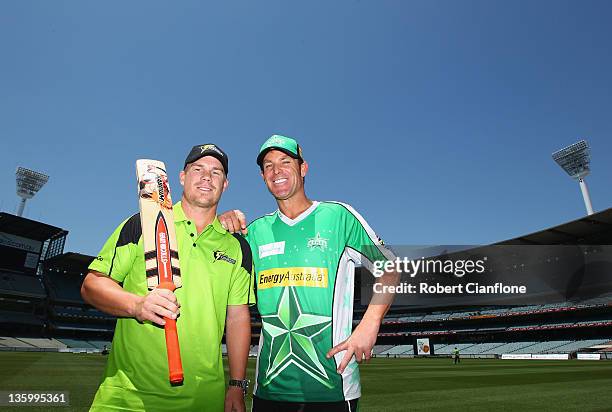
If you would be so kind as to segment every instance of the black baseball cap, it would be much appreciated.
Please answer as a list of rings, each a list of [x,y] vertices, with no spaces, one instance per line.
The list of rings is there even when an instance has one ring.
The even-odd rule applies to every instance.
[[[201,145],[197,145],[193,147],[185,160],[184,169],[190,163],[194,162],[201,158],[206,156],[210,156],[214,157],[219,160],[223,167],[226,175],[228,174],[228,156],[221,148],[214,144],[205,144]]]

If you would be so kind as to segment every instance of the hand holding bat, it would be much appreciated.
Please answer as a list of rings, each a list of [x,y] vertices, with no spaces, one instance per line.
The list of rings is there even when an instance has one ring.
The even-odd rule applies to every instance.
[[[141,322],[148,320],[160,326],[164,326],[166,322],[163,318],[176,319],[180,312],[180,304],[177,300],[176,295],[170,290],[159,288],[155,288],[137,302],[134,312],[134,317]]]

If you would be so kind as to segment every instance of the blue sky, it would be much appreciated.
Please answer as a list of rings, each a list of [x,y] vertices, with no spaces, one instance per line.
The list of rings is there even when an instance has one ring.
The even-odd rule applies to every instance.
[[[592,147],[592,174],[588,179],[595,210],[612,207],[612,78],[611,27],[612,3],[603,1],[344,1],[299,1],[158,2],[5,1],[0,4],[0,133],[3,149],[0,154],[0,210],[15,213],[18,202],[13,178],[17,165],[50,174],[50,181],[26,207],[25,216],[70,230],[66,250],[94,254],[119,222],[137,210],[134,164],[137,158],[158,158],[167,164],[176,201],[180,194],[178,172],[192,144],[215,142],[230,154],[230,185],[219,208],[240,208],[253,218],[276,208],[260,178],[255,161],[259,146],[273,132],[298,138],[310,167],[306,190],[312,199],[345,201],[353,205],[389,244],[481,244],[510,238],[582,217],[585,213],[579,188],[550,158],[552,152],[585,137]]]

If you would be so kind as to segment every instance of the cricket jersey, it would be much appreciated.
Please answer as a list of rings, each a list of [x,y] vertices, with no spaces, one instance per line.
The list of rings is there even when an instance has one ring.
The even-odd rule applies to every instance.
[[[351,400],[361,396],[359,371],[354,358],[342,374],[338,374],[337,370],[345,351],[328,360],[325,355],[332,347],[347,339],[352,333],[355,264],[363,263],[368,266],[373,262],[393,258],[362,217],[349,205],[336,202],[315,202],[294,220],[278,211],[255,220],[249,225],[247,238],[251,247],[255,266],[258,308],[262,319],[262,332],[260,336],[254,394],[262,399],[297,402],[325,402]]]
[[[142,411],[223,411],[225,383],[221,349],[227,306],[254,303],[251,251],[245,240],[238,235],[233,236],[223,228],[217,218],[199,234],[194,224],[186,217],[179,202],[173,207],[181,271],[182,286],[174,291],[181,306],[177,326],[184,377],[183,385],[172,386],[169,381],[164,329],[147,321],[142,323],[133,318],[118,318],[111,351],[101,384],[90,409],[96,411],[119,410]],[[148,294],[140,219],[137,213],[121,224],[108,239],[99,255],[90,266],[90,270],[102,273],[121,283],[124,290],[139,295]]]

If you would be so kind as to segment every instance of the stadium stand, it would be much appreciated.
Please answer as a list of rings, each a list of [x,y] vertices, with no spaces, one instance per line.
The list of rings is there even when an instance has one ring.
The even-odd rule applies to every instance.
[[[450,355],[454,349],[455,347],[461,352],[462,352],[475,345],[471,343],[461,343],[459,344],[451,344],[441,348],[434,346],[435,353],[439,355]]]
[[[378,355],[383,353],[394,347],[394,345],[375,345],[373,349],[373,353],[374,355]]]
[[[4,294],[25,297],[42,298],[43,300],[46,296],[44,287],[41,282],[40,278],[32,276],[20,275],[7,272],[2,272],[0,275],[0,291]]]
[[[413,346],[411,345],[397,345],[387,350],[382,352],[381,355],[393,355],[412,354],[413,352]]]
[[[92,341],[88,341],[89,344],[93,346],[93,347],[101,350],[105,348],[104,347],[110,348],[111,344],[111,342],[110,341],[90,340]]]
[[[391,348],[382,353],[404,353],[406,344],[415,342],[416,338],[429,337],[437,355],[448,356],[456,345],[464,355],[499,355],[505,353],[573,353],[577,351],[606,350],[612,352],[612,346],[599,349],[593,347],[611,340],[612,334],[612,292],[609,285],[597,289],[595,295],[575,296],[562,302],[497,307],[437,308],[394,307],[380,329],[378,342],[379,346],[395,344],[397,348]],[[498,243],[509,245],[612,245],[612,208],[584,218],[535,233]]]
[[[88,341],[75,339],[61,338],[60,341],[64,343],[66,347],[73,348],[92,349],[97,347],[89,343]]]
[[[435,353],[438,355],[450,355],[453,351],[456,346],[462,355],[480,355],[493,354],[497,355],[515,353],[529,353],[533,354],[548,353],[573,353],[577,351],[592,348],[592,347],[605,344],[609,340],[603,339],[595,339],[591,340],[569,341],[568,340],[558,341],[528,342],[496,342],[480,343],[440,344],[435,345]],[[397,354],[407,352],[407,345],[399,345],[389,349],[385,353]]]
[[[97,344],[87,344],[87,339],[98,342],[102,345],[109,344],[114,328],[114,318],[101,313],[85,304],[80,296],[80,285],[89,264],[95,257],[74,253],[62,253],[68,231],[50,225],[2,212],[0,216],[0,335],[6,336],[0,340],[0,348],[7,348],[29,350],[62,350],[69,346],[53,338],[66,338],[81,342],[78,346],[93,349],[99,349]]]
[[[0,337],[0,346],[4,347],[5,348],[34,348],[34,346],[22,340],[16,338],[10,337]]]
[[[559,353],[570,353],[590,348],[592,346],[593,346],[605,343],[608,339],[593,339],[591,340],[577,341],[568,343],[565,345],[554,348],[554,352]]]
[[[463,354],[483,354],[487,352],[485,351],[493,350],[498,347],[502,345],[501,344],[496,342],[495,342],[490,343],[476,344],[475,345],[468,347],[467,348],[463,350]],[[439,349],[437,353],[441,353],[439,351]]]
[[[27,313],[7,311],[0,311],[0,322],[6,325],[15,324],[37,326],[43,325],[43,320],[39,318],[35,315],[31,313]]]
[[[378,356],[401,357],[414,355],[416,338],[429,337],[436,356],[449,356],[455,347],[465,356],[496,356],[515,353],[574,353],[578,351],[601,351],[606,359],[612,357],[612,290],[604,295],[575,297],[570,301],[535,305],[439,308],[434,307],[422,308],[393,306],[380,329],[378,341],[373,353]],[[8,263],[0,267],[0,335],[0,350],[56,350],[99,351],[106,346],[110,348],[115,319],[86,305],[80,297],[80,285],[94,256],[63,252],[66,230],[0,212],[0,233],[6,233],[12,243],[0,245],[0,256]],[[549,229],[503,242],[497,244],[612,244],[612,208],[590,216]],[[256,356],[262,324],[255,306],[251,313],[253,323],[250,356]],[[360,302],[360,276],[356,276],[355,311],[355,326],[366,309]],[[228,350],[223,343],[223,354]]]
[[[52,349],[56,349],[65,348],[66,345],[59,341],[55,339],[45,338],[34,338],[20,337],[19,340],[32,346],[37,348],[46,349],[44,348]]]
[[[83,301],[80,295],[80,287],[83,279],[87,272],[87,268],[93,259],[93,257],[76,253],[66,253],[54,257],[45,261],[44,279],[51,299],[57,303],[82,305]]]

